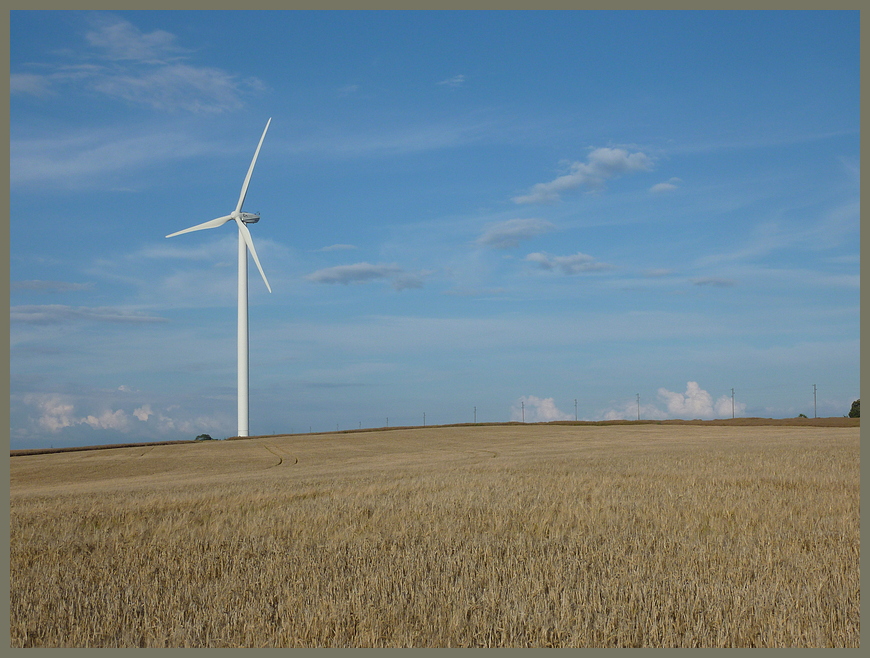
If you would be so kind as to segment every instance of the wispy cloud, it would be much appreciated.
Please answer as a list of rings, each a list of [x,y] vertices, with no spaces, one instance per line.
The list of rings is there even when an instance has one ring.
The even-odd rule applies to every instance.
[[[449,78],[441,81],[436,84],[454,88],[459,87],[463,85],[465,81],[465,76],[461,74]]]
[[[477,240],[477,244],[498,249],[506,249],[516,247],[523,240],[528,240],[536,236],[550,231],[556,228],[554,224],[546,220],[534,218],[527,219],[512,219],[494,224],[487,228]]]
[[[93,187],[108,186],[107,177],[120,172],[148,166],[158,163],[200,155],[214,148],[192,140],[190,136],[180,133],[129,135],[110,130],[78,131],[74,134],[47,139],[11,139],[10,144],[10,184],[13,188],[20,185],[52,185],[58,187],[73,188],[85,185]]]
[[[44,75],[21,73],[14,73],[10,75],[10,95],[22,94],[40,97],[45,97],[50,96],[54,93],[51,89],[51,80]]]
[[[665,277],[670,275],[674,273],[674,270],[665,268],[655,268],[653,269],[648,269],[643,273],[645,277],[652,278],[656,278]]]
[[[263,89],[262,84],[255,80],[238,81],[235,76],[219,69],[207,67],[197,67],[184,64],[173,64],[160,67],[154,71],[121,73],[101,76],[90,83],[92,88],[109,96],[115,97],[138,104],[149,105],[155,109],[167,111],[184,110],[196,113],[214,113],[239,109],[244,106],[243,98],[244,92]]]
[[[566,275],[570,275],[601,270],[612,269],[611,265],[597,261],[594,257],[579,252],[573,255],[567,256],[553,256],[549,254],[541,252],[536,252],[526,256],[525,260],[536,263],[540,268],[547,270],[557,270]]]
[[[23,281],[14,281],[10,283],[10,289],[12,292],[25,291],[48,293],[55,293],[86,290],[92,288],[93,283],[76,283],[57,281],[29,280]]]
[[[365,262],[355,264],[331,267],[318,270],[306,276],[306,280],[316,283],[331,284],[340,284],[363,283],[371,281],[384,279],[391,280],[395,290],[422,288],[424,277],[432,273],[427,271],[416,273],[406,271],[394,264],[373,264]]]
[[[148,315],[122,308],[114,307],[75,307],[63,305],[25,305],[10,307],[10,322],[14,323],[35,324],[53,324],[74,321],[87,321],[140,324],[144,323],[167,322],[165,318]]]
[[[92,29],[85,34],[85,38],[92,46],[103,51],[106,57],[115,60],[161,61],[168,56],[185,52],[176,43],[176,36],[163,30],[156,30],[145,35],[129,22],[114,16],[103,14],[96,14],[91,16]]]
[[[186,234],[148,245],[129,255],[122,258],[126,266],[126,261],[143,259],[178,259],[192,261],[210,261],[217,262],[232,257],[234,253],[233,248],[237,246],[238,234],[234,226],[229,226],[227,230],[220,232],[214,231],[207,237],[200,234],[196,237]],[[116,262],[103,261],[108,265],[116,267],[122,266],[120,260]],[[255,244],[260,254],[263,240],[257,240]]]
[[[454,121],[412,126],[390,126],[357,132],[351,132],[334,129],[322,134],[315,133],[297,141],[287,149],[291,153],[307,153],[322,154],[334,157],[351,157],[390,156],[457,148],[486,139],[498,130],[491,121]]]
[[[354,250],[358,248],[354,245],[348,244],[334,244],[329,246],[323,247],[315,251],[322,252],[327,252],[347,250]]]
[[[736,281],[729,279],[713,277],[703,277],[699,278],[694,278],[690,280],[694,285],[712,287],[732,287],[736,285]]]
[[[798,247],[815,251],[822,249],[830,249],[852,241],[856,242],[860,229],[860,199],[856,196],[828,209],[816,216],[813,221],[802,226],[784,222],[778,219],[769,219],[756,224],[749,233],[744,246],[734,251],[714,254],[700,258],[696,261],[698,265],[706,265],[745,260],[757,260],[774,252],[794,249]]]
[[[235,74],[213,67],[204,67],[182,62],[190,52],[176,44],[176,35],[160,30],[145,34],[127,20],[109,14],[96,14],[91,17],[92,27],[84,37],[91,50],[77,54],[85,63],[44,64],[39,67],[47,73],[13,72],[10,90],[12,94],[28,94],[44,98],[66,84],[74,84],[111,97],[165,111],[186,111],[196,113],[218,113],[243,108],[245,93],[264,90],[265,85],[256,78],[241,79]]]
[[[641,152],[630,153],[623,148],[597,148],[589,154],[586,162],[569,162],[569,172],[548,183],[540,183],[533,186],[529,194],[513,197],[513,201],[518,204],[550,203],[559,200],[561,193],[580,188],[595,190],[602,189],[606,181],[627,173],[652,169],[653,162],[650,157]]]
[[[506,288],[497,288],[483,289],[464,287],[458,287],[444,291],[442,294],[460,297],[496,297],[502,295],[506,292]]]

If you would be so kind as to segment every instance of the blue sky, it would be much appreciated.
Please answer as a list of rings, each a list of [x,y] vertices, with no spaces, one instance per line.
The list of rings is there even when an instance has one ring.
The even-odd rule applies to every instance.
[[[859,23],[858,12],[14,12],[10,17],[11,441],[14,448],[229,436],[236,434],[236,326],[237,232],[232,224],[166,239],[165,235],[231,212],[266,119],[272,118],[243,208],[263,215],[251,230],[272,294],[250,263],[250,434],[423,424],[488,421],[574,419],[578,419],[731,417],[740,416],[791,417],[802,413],[821,416],[844,416],[859,393]]]

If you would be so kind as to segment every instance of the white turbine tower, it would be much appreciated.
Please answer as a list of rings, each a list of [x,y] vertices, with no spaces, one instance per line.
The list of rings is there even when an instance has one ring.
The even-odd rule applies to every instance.
[[[246,224],[258,222],[260,218],[258,214],[242,212],[242,208],[253,170],[265,136],[271,121],[271,117],[267,123],[257,147],[243,183],[236,208],[231,214],[167,235],[167,238],[194,231],[218,227],[232,220],[237,224],[239,235],[238,284],[238,436],[248,436],[249,428],[249,378],[248,355],[249,351],[248,328],[248,265],[247,252],[250,251],[266,286],[271,294],[271,289],[259,261],[250,232]]]

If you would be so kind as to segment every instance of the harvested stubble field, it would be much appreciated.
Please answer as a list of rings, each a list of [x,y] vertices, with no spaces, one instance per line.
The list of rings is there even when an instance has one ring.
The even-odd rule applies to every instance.
[[[824,427],[817,423],[799,427],[696,424],[548,425],[441,427],[115,448],[105,450],[14,456],[11,460],[11,646],[358,647],[540,647],[857,647],[859,643],[859,427]]]

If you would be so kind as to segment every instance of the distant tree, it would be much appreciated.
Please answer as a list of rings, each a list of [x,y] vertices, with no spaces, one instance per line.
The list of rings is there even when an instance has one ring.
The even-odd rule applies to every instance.
[[[196,437],[195,441],[213,440],[213,438],[208,434],[201,434]]]
[[[808,417],[804,414],[803,413],[799,414],[798,418],[806,418]]]
[[[860,418],[860,398],[852,403],[849,415],[850,418]]]

